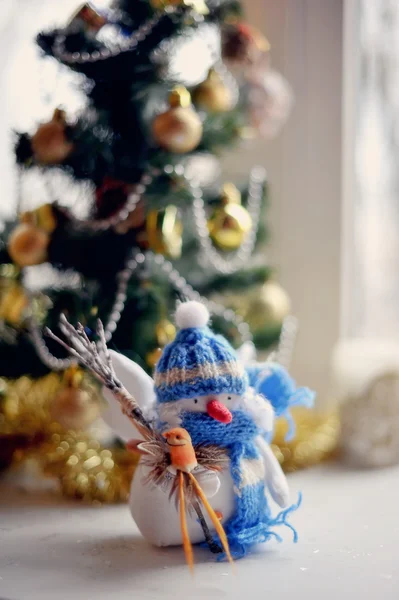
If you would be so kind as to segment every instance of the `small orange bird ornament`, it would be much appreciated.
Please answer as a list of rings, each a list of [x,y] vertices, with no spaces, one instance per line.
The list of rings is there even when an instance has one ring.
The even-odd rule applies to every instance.
[[[169,448],[171,461],[169,471],[176,473],[179,470],[190,474],[198,465],[196,455],[192,443],[191,438],[187,430],[178,427],[165,432],[163,435]]]

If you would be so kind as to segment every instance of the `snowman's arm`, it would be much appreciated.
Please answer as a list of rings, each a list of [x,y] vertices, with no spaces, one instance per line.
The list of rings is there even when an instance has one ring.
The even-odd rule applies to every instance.
[[[273,498],[278,505],[283,508],[288,506],[290,496],[288,483],[284,473],[277,459],[273,453],[268,443],[259,435],[256,442],[264,461],[265,471],[265,480]]]
[[[109,352],[114,370],[116,375],[123,385],[136,399],[138,404],[146,419],[151,422],[155,419],[155,408],[156,402],[154,390],[154,383],[151,377],[136,363],[120,353],[110,350]],[[120,405],[112,392],[104,386],[102,391],[108,405],[103,415],[105,421],[118,436],[125,441],[137,436],[137,432],[129,418],[121,411]]]

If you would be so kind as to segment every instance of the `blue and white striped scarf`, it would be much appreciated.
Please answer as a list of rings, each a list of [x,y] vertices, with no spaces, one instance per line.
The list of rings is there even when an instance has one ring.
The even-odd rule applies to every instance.
[[[211,443],[227,449],[230,460],[230,470],[234,485],[236,509],[233,515],[224,526],[232,552],[237,557],[244,556],[253,545],[266,541],[272,537],[282,539],[271,529],[277,525],[285,525],[293,530],[295,542],[297,538],[296,530],[286,520],[289,513],[298,508],[299,504],[290,506],[273,518],[266,496],[266,486],[263,459],[255,441],[256,437],[261,434],[250,415],[242,411],[232,411],[233,418],[230,424],[223,424],[203,413],[186,412],[181,414],[182,422],[181,426],[188,430],[194,445],[202,443]]]

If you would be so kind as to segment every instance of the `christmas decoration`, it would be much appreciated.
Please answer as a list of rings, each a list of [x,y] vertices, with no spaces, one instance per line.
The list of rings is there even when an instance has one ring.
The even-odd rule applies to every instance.
[[[20,216],[21,223],[33,224],[40,229],[48,233],[52,233],[55,229],[57,225],[57,221],[54,212],[52,204],[44,204],[35,209],[35,210],[23,212]]]
[[[124,182],[119,180],[116,180],[110,177],[105,177],[100,186],[97,187],[95,191],[96,208],[97,218],[99,219],[114,214],[115,212],[126,204],[130,189],[128,185]]]
[[[50,235],[54,230],[57,224],[51,204],[45,204],[32,211],[25,212],[20,215],[21,224],[16,227],[12,232],[8,240],[8,251],[12,260],[20,267],[29,266],[44,263],[47,259],[47,248],[50,242]]]
[[[24,318],[27,308],[29,304],[29,300],[21,285],[17,282],[12,282],[11,284],[6,286],[5,289],[0,291],[0,318],[12,325],[20,325]]]
[[[82,29],[85,33],[96,34],[107,22],[106,18],[97,12],[93,6],[89,3],[85,3],[74,12],[69,21],[66,27],[67,32],[75,33]]]
[[[144,440],[131,443],[130,447],[142,452],[146,456],[139,466],[131,490],[131,510],[136,523],[146,538],[156,545],[175,545],[182,541],[189,558],[191,544],[206,540],[212,550],[207,530],[203,528],[203,519],[188,515],[187,522],[181,517],[181,532],[178,517],[165,489],[168,483],[166,473],[177,469],[191,472],[198,458],[198,451],[212,447],[219,448],[216,460],[220,460],[222,450],[229,447],[229,469],[216,474],[210,465],[209,456],[204,462],[208,494],[212,499],[209,508],[206,493],[202,492],[200,481],[192,482],[204,506],[209,510],[215,502],[222,514],[223,529],[217,529],[225,552],[227,548],[223,542],[224,530],[233,555],[240,558],[255,544],[269,540],[274,526],[285,524],[288,516],[299,504],[287,507],[289,494],[286,480],[265,438],[273,426],[273,409],[266,399],[249,390],[247,376],[229,344],[219,336],[215,336],[207,326],[209,314],[205,306],[197,301],[179,304],[176,313],[176,323],[180,330],[174,341],[166,347],[156,367],[154,380],[156,403],[151,410],[153,399],[140,393],[142,407],[116,377],[112,357],[108,352],[101,321],[98,326],[98,347],[92,344],[81,326],[77,330],[64,318],[61,324],[70,346],[49,331],[50,336],[57,341],[85,366],[90,369],[111,392]],[[191,439],[196,452],[179,458],[164,452],[159,431],[153,428],[146,415],[153,409],[157,410],[161,427],[177,442]],[[285,509],[272,519],[265,492],[267,488],[275,501]],[[180,515],[184,512],[185,493],[184,476],[179,475],[179,491]],[[253,487],[261,486],[262,494],[253,495]],[[131,374],[137,373],[138,365],[132,364]],[[153,455],[149,462],[146,458],[148,451]],[[168,431],[177,426],[184,429]],[[158,485],[148,485],[152,479]],[[146,376],[139,375],[143,382]],[[245,457],[251,457],[253,464]]]
[[[170,497],[174,498],[179,507],[182,540],[187,562],[192,572],[194,564],[192,545],[189,537],[186,512],[196,514],[210,550],[215,553],[225,552],[229,561],[233,562],[226,534],[218,516],[210,504],[198,480],[200,472],[220,473],[227,462],[227,453],[213,445],[193,447],[191,438],[187,430],[179,427],[165,432],[161,435],[149,428],[144,437],[145,441],[139,440],[133,440],[128,443],[129,448],[143,456],[147,467],[151,468],[148,479],[153,485],[164,486],[169,484],[171,488]],[[221,545],[214,541],[207,525],[200,504],[204,506],[220,539]]]
[[[64,110],[56,109],[51,120],[39,126],[36,132],[31,139],[31,144],[33,155],[36,161],[42,164],[55,164],[64,162],[72,152],[74,147],[73,143],[68,140],[66,134],[66,116]]]
[[[211,216],[208,222],[208,228],[211,239],[221,250],[230,251],[238,249],[253,226],[251,218],[247,210],[241,204],[241,196],[237,188],[232,183],[228,183],[223,186],[221,198],[221,207],[216,209]]]
[[[166,345],[174,340],[176,333],[176,329],[174,325],[169,320],[165,318],[160,321],[156,326],[155,332],[156,334],[156,339],[158,346],[153,350],[146,355],[146,361],[148,365],[152,368],[154,368],[162,354],[162,350]]]
[[[51,436],[48,443],[43,445],[41,452],[36,455],[43,469],[44,474],[58,480],[62,494],[66,497],[83,500],[92,504],[99,504],[126,501],[132,476],[138,459],[130,453],[118,448],[105,448],[96,440],[86,434],[69,431],[65,433],[55,431]]]
[[[256,65],[246,74],[248,85],[248,96],[250,119],[251,124],[260,135],[267,139],[272,139],[278,134],[288,118],[292,108],[293,102],[293,94],[288,83],[282,75],[264,65]]]
[[[231,110],[233,103],[231,92],[222,80],[220,76],[213,68],[209,73],[207,79],[196,88],[193,94],[193,101],[198,108],[206,110],[210,112],[225,112]]]
[[[270,44],[260,31],[243,21],[234,21],[224,25],[222,32],[222,52],[223,58],[228,62],[243,67],[250,65],[256,65],[270,49]]]
[[[162,354],[162,348],[158,347],[146,354],[146,361],[147,365],[153,369],[156,365],[160,358]]]
[[[163,318],[156,326],[156,336],[159,346],[164,347],[175,339],[176,333],[176,329],[174,324],[167,319]]]
[[[66,497],[80,498],[93,503],[106,503],[126,500],[131,479],[137,460],[132,454],[120,448],[106,448],[94,437],[85,432],[65,431],[61,425],[55,421],[53,413],[53,403],[65,389],[65,377],[52,373],[44,377],[33,379],[25,376],[15,380],[0,379],[2,397],[0,403],[0,447],[4,453],[0,457],[4,468],[34,459],[43,474],[53,478],[59,482],[61,491]],[[84,376],[84,392],[90,394],[90,402],[100,406],[99,390]]]
[[[82,384],[84,377],[82,372],[74,366],[64,372],[65,387],[53,399],[50,409],[51,414],[55,421],[59,423],[66,429],[84,430],[100,415],[100,406],[98,402],[89,391],[82,388]]]
[[[153,251],[175,259],[181,257],[182,243],[182,236],[183,226],[179,216],[179,211],[175,206],[171,205],[160,211],[154,210],[149,212],[146,218],[146,229],[148,245]]]
[[[195,149],[201,140],[202,134],[202,124],[200,118],[191,106],[191,98],[189,93],[185,87],[176,87],[169,96],[170,109],[155,118],[152,126],[153,136],[157,143],[163,148],[173,153],[182,154],[189,152]]]
[[[281,285],[275,281],[271,280],[253,289],[242,311],[240,307],[236,307],[248,323],[253,331],[259,330],[266,325],[281,324],[286,316],[290,314],[291,308],[291,303],[288,295]]]
[[[20,223],[11,234],[8,240],[8,251],[11,258],[15,264],[21,267],[36,265],[47,261],[47,250],[50,240],[49,235],[43,230],[29,223]]]

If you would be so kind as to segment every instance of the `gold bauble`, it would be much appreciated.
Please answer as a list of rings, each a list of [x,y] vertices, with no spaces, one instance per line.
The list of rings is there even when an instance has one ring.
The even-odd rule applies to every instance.
[[[197,87],[193,94],[193,100],[198,108],[211,112],[226,112],[232,109],[232,95],[230,90],[224,83],[219,75],[216,71],[211,70],[206,80]]]
[[[176,335],[176,328],[174,324],[167,319],[163,317],[157,324],[155,329],[156,339],[158,347],[146,354],[146,362],[150,367],[154,368],[158,362],[162,354],[164,347],[175,339]]]
[[[3,291],[0,295],[0,319],[4,320],[12,325],[19,325],[23,321],[26,310],[29,304],[29,300],[20,284],[16,282],[12,282],[10,286]]]
[[[88,391],[76,387],[70,386],[62,390],[57,394],[52,403],[50,409],[51,415],[55,421],[59,423],[66,429],[84,430],[100,415],[100,408],[99,404],[91,395]]]
[[[247,235],[253,226],[251,217],[246,209],[241,204],[241,196],[237,188],[231,183],[224,184],[221,200],[222,206],[216,208],[208,221],[208,230],[211,238],[215,245],[226,251],[233,251],[239,248]]]
[[[165,346],[174,340],[176,336],[176,328],[174,324],[167,319],[162,319],[156,326],[156,336],[158,344],[162,347]]]
[[[252,290],[248,297],[248,302],[243,315],[242,315],[252,330],[255,331],[273,324],[280,324],[291,311],[291,304],[290,299],[286,291],[282,288],[280,284],[274,281],[269,281],[259,286]]]
[[[146,362],[149,367],[154,368],[162,355],[162,348],[158,347],[151,351],[146,354]]]
[[[195,149],[201,141],[203,129],[202,123],[198,115],[191,106],[191,98],[189,92],[183,87],[178,87],[173,90],[170,96],[170,108],[166,112],[162,113],[155,118],[152,125],[152,130],[154,138],[161,147],[173,153],[182,154],[189,152]]]
[[[54,212],[52,204],[47,203],[47,204],[42,205],[32,211],[28,211],[21,213],[20,218],[20,223],[26,223],[34,225],[38,228],[48,233],[52,233],[55,229],[57,225],[57,221]]]
[[[209,11],[204,0],[150,0],[151,5],[154,9],[159,10],[164,10],[169,7],[174,7],[185,6],[189,7],[193,9],[200,14],[205,15],[209,13]]]
[[[31,144],[33,155],[38,162],[44,164],[53,164],[62,163],[71,153],[74,147],[73,143],[68,140],[66,136],[66,121],[64,111],[56,109],[50,122],[41,124],[31,139]]]
[[[148,213],[146,220],[147,241],[150,249],[157,253],[176,259],[181,256],[182,244],[182,236],[183,226],[179,216],[179,210],[174,206],[169,204],[165,209],[159,210],[153,210]]]
[[[43,230],[30,223],[21,223],[13,230],[8,240],[8,251],[10,256],[14,263],[21,267],[36,265],[47,261],[47,250],[50,240],[50,236]]]

